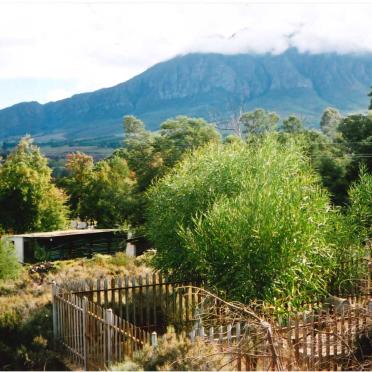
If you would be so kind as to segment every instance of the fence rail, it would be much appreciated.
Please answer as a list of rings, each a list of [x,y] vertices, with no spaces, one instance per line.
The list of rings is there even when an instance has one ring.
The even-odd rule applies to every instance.
[[[120,362],[127,356],[131,357],[136,350],[140,350],[147,344],[151,344],[152,333],[162,334],[166,332],[168,325],[173,325],[176,333],[187,332],[192,342],[201,341],[216,348],[216,353],[223,356],[226,368],[237,370],[261,370],[280,369],[321,370],[349,368],[351,359],[355,362],[355,346],[358,338],[368,333],[372,326],[372,303],[370,294],[351,295],[337,305],[328,302],[310,304],[303,313],[289,313],[281,317],[264,314],[259,315],[273,332],[273,343],[266,337],[262,337],[260,342],[252,331],[252,323],[246,321],[222,322],[226,315],[222,299],[215,298],[209,302],[203,297],[201,288],[194,282],[173,281],[158,274],[147,274],[136,276],[71,283],[62,287],[53,284],[53,326],[55,339],[61,344],[73,361],[85,369],[104,369],[113,363]],[[208,307],[210,310],[208,323],[203,324],[199,315]]]
[[[64,292],[57,286],[53,284],[53,324],[54,338],[64,349],[73,362],[87,370],[96,370],[106,368],[112,364],[123,360],[125,355],[132,356],[134,351],[142,349],[145,344],[150,343],[151,337],[150,333],[145,330],[138,327],[113,313],[112,309],[106,309],[89,301],[86,297],[80,297],[72,293]]]
[[[368,331],[372,328],[372,313],[370,307],[365,301],[356,302],[357,297],[353,297],[354,301],[351,306],[339,311],[332,309],[298,313],[288,318],[286,325],[272,324],[277,355],[273,355],[267,342],[261,343],[254,342],[255,335],[250,333],[251,323],[240,322],[208,327],[204,327],[197,323],[189,335],[192,342],[202,341],[217,346],[218,350],[228,356],[225,365],[234,370],[266,370],[275,369],[274,358],[278,358],[285,370],[336,370],[350,367],[350,362],[354,367],[358,364],[355,353],[358,341],[362,337],[369,337]]]
[[[141,328],[151,332],[155,331],[159,334],[165,333],[168,325],[173,325],[177,330],[189,328],[192,321],[192,310],[200,300],[194,288],[201,282],[181,281],[173,280],[170,278],[157,273],[143,275],[118,277],[110,279],[99,279],[95,281],[83,281],[71,283],[65,288],[79,297],[86,296],[89,301],[105,308],[111,308],[114,313],[120,317]]]

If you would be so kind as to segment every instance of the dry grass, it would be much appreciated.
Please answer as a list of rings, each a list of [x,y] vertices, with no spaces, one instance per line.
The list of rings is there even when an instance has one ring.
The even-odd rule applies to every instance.
[[[143,264],[143,259],[131,258],[122,253],[118,253],[114,256],[104,255],[97,255],[90,259],[83,258],[79,259],[53,262],[53,269],[46,273],[30,273],[30,265],[23,266],[19,278],[14,280],[0,280],[0,370],[30,370],[67,368],[59,359],[58,355],[51,350],[52,336],[51,307],[51,284],[54,280],[58,283],[65,283],[71,281],[102,278],[108,278],[121,275],[135,275],[148,272],[151,270]]]
[[[10,311],[16,311],[26,317],[34,309],[40,306],[44,306],[51,301],[51,290],[50,286],[53,280],[59,283],[80,280],[104,278],[109,278],[114,276],[143,274],[151,271],[151,269],[143,264],[142,259],[129,257],[119,251],[115,256],[103,255],[99,254],[90,259],[85,258],[53,262],[54,269],[45,274],[29,274],[29,265],[24,266],[18,279],[14,280],[0,281],[0,315]]]

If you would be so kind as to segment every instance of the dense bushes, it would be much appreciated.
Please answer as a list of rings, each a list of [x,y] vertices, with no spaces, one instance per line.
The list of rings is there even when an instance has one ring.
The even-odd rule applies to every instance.
[[[164,270],[176,270],[180,276],[187,277],[193,274],[202,277],[220,289],[226,291],[229,297],[237,300],[262,299],[300,302],[314,296],[326,293],[329,283],[336,272],[337,258],[334,236],[335,232],[344,221],[339,213],[330,208],[328,195],[320,185],[319,180],[303,153],[301,146],[292,141],[280,145],[274,135],[250,144],[210,145],[191,154],[163,179],[151,188],[148,194],[149,206],[147,230],[158,251],[155,262],[158,267]]]

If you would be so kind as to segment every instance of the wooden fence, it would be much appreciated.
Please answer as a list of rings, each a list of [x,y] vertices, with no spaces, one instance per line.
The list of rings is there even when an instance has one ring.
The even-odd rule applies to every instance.
[[[95,281],[85,281],[70,283],[67,289],[79,297],[86,296],[90,302],[106,308],[112,309],[113,313],[133,324],[149,332],[155,331],[159,334],[164,334],[170,324],[174,326],[177,331],[191,328],[192,318],[192,311],[201,300],[195,289],[201,283],[193,282],[178,281],[156,273],[143,275],[118,277],[110,279],[99,279]]]
[[[221,299],[205,300],[196,282],[181,282],[156,274],[136,276],[70,283],[61,287],[53,285],[53,325],[55,338],[77,364],[87,369],[98,369],[107,368],[110,364],[123,361],[125,356],[131,357],[135,351],[150,343],[151,333],[164,334],[167,330],[167,326],[172,325],[177,333],[187,332],[192,342],[200,341],[214,348],[216,356],[223,359],[224,369],[243,370],[268,370],[273,369],[322,370],[346,368],[351,365],[355,367],[357,362],[355,351],[356,340],[372,327],[372,312],[369,294],[348,296],[342,307],[324,303],[310,304],[305,312],[278,317],[271,314],[259,314],[272,332],[272,343],[268,337],[262,337],[260,342],[256,336],[249,321],[236,321],[229,324],[223,323],[224,311]],[[207,308],[212,309],[209,314],[208,326],[203,325],[199,314]]]
[[[192,342],[202,341],[215,346],[216,350],[215,357],[225,356],[223,363],[226,369],[242,371],[283,369],[288,370],[331,370],[360,369],[358,342],[369,339],[369,332],[372,328],[372,316],[371,307],[364,297],[353,297],[354,302],[344,309],[338,310],[331,308],[315,310],[295,314],[287,318],[286,325],[266,322],[272,327],[273,337],[273,343],[276,353],[272,352],[271,346],[267,339],[263,342],[258,342],[250,323],[241,322],[213,327],[205,327],[197,323],[190,333],[190,338]]]
[[[85,297],[79,297],[72,293],[66,292],[54,284],[52,289],[53,307],[53,326],[54,338],[67,354],[73,362],[87,370],[96,370],[106,368],[112,364],[123,360],[125,355],[132,356],[134,351],[141,349],[146,343],[150,343],[151,336],[149,332],[138,327],[113,313],[112,309],[107,309],[91,302]]]

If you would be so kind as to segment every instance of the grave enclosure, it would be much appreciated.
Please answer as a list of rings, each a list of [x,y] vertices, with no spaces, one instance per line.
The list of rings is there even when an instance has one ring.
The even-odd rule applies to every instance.
[[[368,338],[372,325],[371,298],[370,293],[362,292],[348,296],[344,307],[330,303],[326,307],[324,303],[311,304],[302,313],[290,313],[279,317],[268,314],[258,314],[260,321],[253,321],[247,316],[235,317],[233,321],[226,314],[232,314],[227,304],[217,298],[213,303],[212,311],[208,316],[208,322],[198,315],[208,308],[208,293],[202,289],[202,283],[175,281],[157,274],[74,283],[64,286],[53,285],[53,325],[56,344],[78,365],[86,370],[104,369],[115,363],[125,360],[146,345],[155,345],[158,337],[167,332],[167,328],[170,324],[177,334],[186,333],[191,342],[203,342],[214,347],[217,353],[222,356],[227,369],[240,370],[280,370],[284,369],[301,370],[340,370],[359,362],[355,343],[363,336]]]

